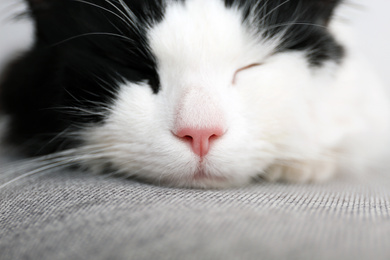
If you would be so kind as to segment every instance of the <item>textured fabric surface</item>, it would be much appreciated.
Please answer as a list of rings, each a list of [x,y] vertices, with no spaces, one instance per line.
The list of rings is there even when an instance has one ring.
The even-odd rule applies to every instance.
[[[20,179],[0,188],[0,259],[215,259],[390,259],[390,183],[385,176],[373,176],[367,181],[341,179],[325,184],[297,185],[261,182],[242,188],[223,190],[198,190],[158,187],[116,177],[98,176],[76,171],[64,171],[42,173]],[[0,174],[0,185],[20,174]]]

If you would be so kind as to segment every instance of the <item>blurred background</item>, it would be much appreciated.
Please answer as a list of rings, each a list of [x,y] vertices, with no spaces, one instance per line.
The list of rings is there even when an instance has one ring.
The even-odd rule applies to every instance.
[[[381,76],[388,86],[390,87],[390,71],[388,66],[390,59],[390,17],[389,13],[390,7],[390,0],[346,0],[345,6],[338,15],[343,17],[349,24],[356,37],[356,43]]]
[[[31,44],[32,32],[32,26],[30,22],[25,19],[21,19],[20,14],[24,12],[26,7],[23,2],[23,0],[0,0],[0,72],[4,65],[5,61],[15,54],[18,50],[26,48]]]
[[[390,0],[346,0],[345,6],[338,15],[349,24],[353,32],[356,36],[356,43],[365,54],[368,60],[370,60],[385,82],[390,86],[390,72],[388,68],[388,63],[390,60],[390,16],[388,12],[390,8]],[[31,25],[28,21],[21,19],[16,19],[15,16],[25,10],[25,6],[22,0],[0,0],[0,71],[4,62],[21,49],[27,48],[31,42],[32,29]]]

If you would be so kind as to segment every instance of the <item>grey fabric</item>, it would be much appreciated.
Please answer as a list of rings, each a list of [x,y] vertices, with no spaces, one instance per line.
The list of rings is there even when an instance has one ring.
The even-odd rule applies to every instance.
[[[367,180],[341,179],[322,185],[314,184],[300,185],[260,182],[246,187],[226,190],[197,190],[160,187],[114,177],[98,176],[73,170],[63,170],[56,172],[48,172],[22,178],[0,189],[0,259],[211,259],[390,259],[390,183],[385,176],[375,175]],[[16,174],[0,174],[0,185],[20,175]]]

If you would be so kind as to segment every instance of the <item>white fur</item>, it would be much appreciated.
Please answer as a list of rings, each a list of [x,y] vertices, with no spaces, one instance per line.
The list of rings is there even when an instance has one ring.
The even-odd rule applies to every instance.
[[[330,62],[322,68],[310,69],[302,52],[293,52],[270,55],[277,46],[277,41],[267,41],[254,36],[250,29],[242,24],[240,11],[227,9],[220,0],[188,0],[184,5],[175,1],[169,4],[163,21],[150,28],[149,37],[152,52],[157,58],[161,89],[156,96],[147,85],[130,83],[123,85],[104,125],[91,128],[84,137],[89,145],[99,145],[102,149],[102,157],[89,163],[96,166],[110,162],[123,173],[164,184],[197,187],[221,187],[246,183],[259,174],[269,178],[296,181],[324,180],[330,177],[340,168],[361,169],[374,162],[380,152],[389,131],[389,108],[382,86],[352,53],[348,53],[346,59],[340,66]],[[200,128],[214,124],[223,125],[226,130],[225,134],[213,142],[209,153],[202,160],[193,153],[188,143],[176,137],[173,133],[178,115],[189,125]],[[259,63],[263,64],[239,72],[234,83],[233,79],[236,71],[249,65]],[[207,176],[199,179],[195,177],[200,170]]]

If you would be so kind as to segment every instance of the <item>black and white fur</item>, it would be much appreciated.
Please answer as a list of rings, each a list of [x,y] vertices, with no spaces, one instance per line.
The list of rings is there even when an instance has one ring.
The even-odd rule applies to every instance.
[[[76,162],[96,172],[111,171],[165,185],[193,187],[221,187],[244,184],[257,176],[292,181],[314,181],[327,179],[343,168],[364,170],[383,153],[389,130],[389,106],[382,85],[350,49],[342,29],[343,25],[333,17],[337,7],[343,4],[341,0],[35,0],[29,0],[29,16],[33,19],[36,29],[33,47],[9,65],[1,78],[0,93],[0,107],[7,124],[3,137],[4,145],[18,148],[19,152],[31,156],[51,155],[59,162],[72,164]]]

